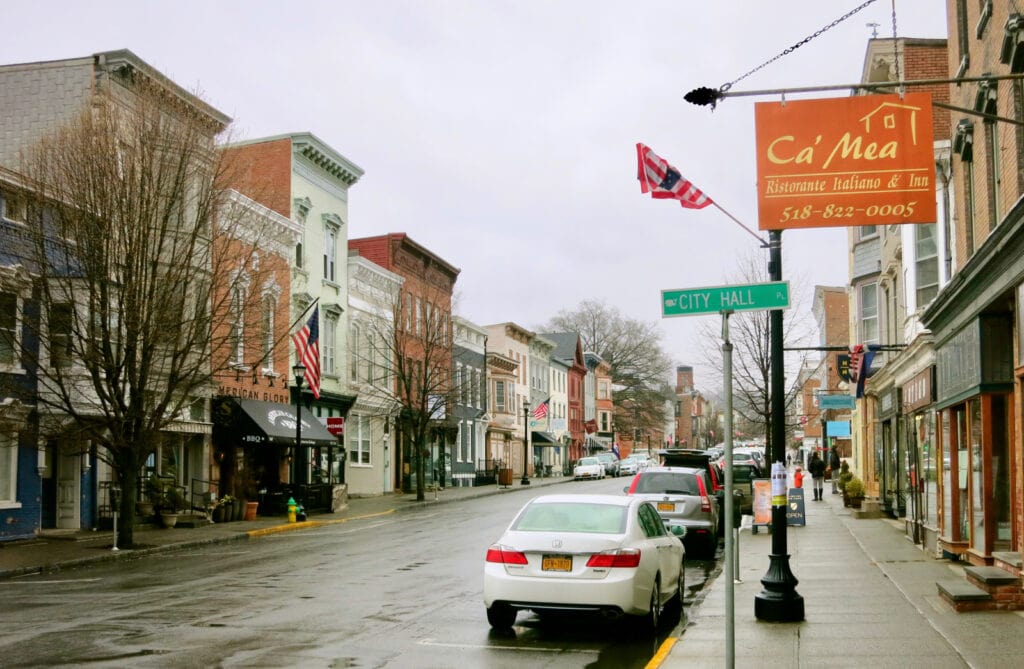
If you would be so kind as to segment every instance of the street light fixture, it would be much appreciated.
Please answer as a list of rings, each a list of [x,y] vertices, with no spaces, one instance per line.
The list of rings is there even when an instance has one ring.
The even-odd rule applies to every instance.
[[[523,475],[521,481],[521,485],[529,485],[530,481],[527,475],[528,457],[530,449],[529,421],[529,399],[525,396],[523,402],[524,426],[524,446],[523,469]]]
[[[293,371],[296,385],[296,438],[294,455],[292,459],[292,463],[290,475],[290,482],[294,485],[296,482],[296,469],[299,458],[299,450],[301,447],[301,401],[302,387],[306,371],[306,367],[300,362],[293,366],[292,371]]]

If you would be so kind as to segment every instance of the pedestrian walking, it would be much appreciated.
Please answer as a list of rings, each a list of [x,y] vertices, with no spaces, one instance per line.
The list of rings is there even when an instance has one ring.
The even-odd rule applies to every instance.
[[[821,501],[823,498],[823,484],[826,465],[824,461],[816,451],[812,457],[808,467],[808,471],[813,480],[814,497],[814,501]]]
[[[841,467],[841,461],[836,446],[832,446],[830,451],[829,460],[829,466],[831,470],[831,476],[832,494],[840,494],[837,483]]]

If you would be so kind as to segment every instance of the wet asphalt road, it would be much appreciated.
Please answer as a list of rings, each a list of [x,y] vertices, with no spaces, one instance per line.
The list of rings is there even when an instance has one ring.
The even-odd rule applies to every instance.
[[[616,668],[644,667],[665,637],[678,634],[686,619],[665,617],[657,638],[638,636],[628,625],[587,618],[543,620],[522,611],[512,633],[495,633],[487,623],[482,602],[482,562],[485,550],[533,492],[525,491],[319,528],[315,531],[285,533],[243,543],[232,543],[61,572],[0,581],[0,657],[5,668],[85,664],[91,667],[345,667],[429,668],[472,667]],[[688,560],[686,605],[691,605],[718,562]],[[621,492],[624,479],[571,483],[580,492]]]

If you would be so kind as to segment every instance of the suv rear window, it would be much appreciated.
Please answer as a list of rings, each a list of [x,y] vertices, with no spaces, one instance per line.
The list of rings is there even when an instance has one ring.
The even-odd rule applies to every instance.
[[[696,476],[692,474],[673,472],[649,472],[641,474],[633,493],[652,493],[679,494],[699,496],[700,491]]]

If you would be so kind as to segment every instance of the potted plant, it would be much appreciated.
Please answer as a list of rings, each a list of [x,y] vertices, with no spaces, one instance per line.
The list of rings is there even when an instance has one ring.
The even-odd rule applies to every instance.
[[[212,522],[219,523],[227,522],[232,520],[234,499],[233,495],[225,495],[216,500],[213,507],[212,514]]]
[[[176,525],[179,513],[186,509],[187,502],[183,494],[179,488],[171,483],[168,483],[164,485],[158,506],[158,509],[162,524],[168,528],[174,527]]]
[[[864,496],[864,486],[862,480],[854,476],[844,485],[844,495],[849,497],[851,508],[860,509]]]
[[[845,486],[855,477],[849,470],[845,462],[844,463],[838,478],[837,485],[843,496],[844,506],[849,508],[850,504],[850,499]]]

